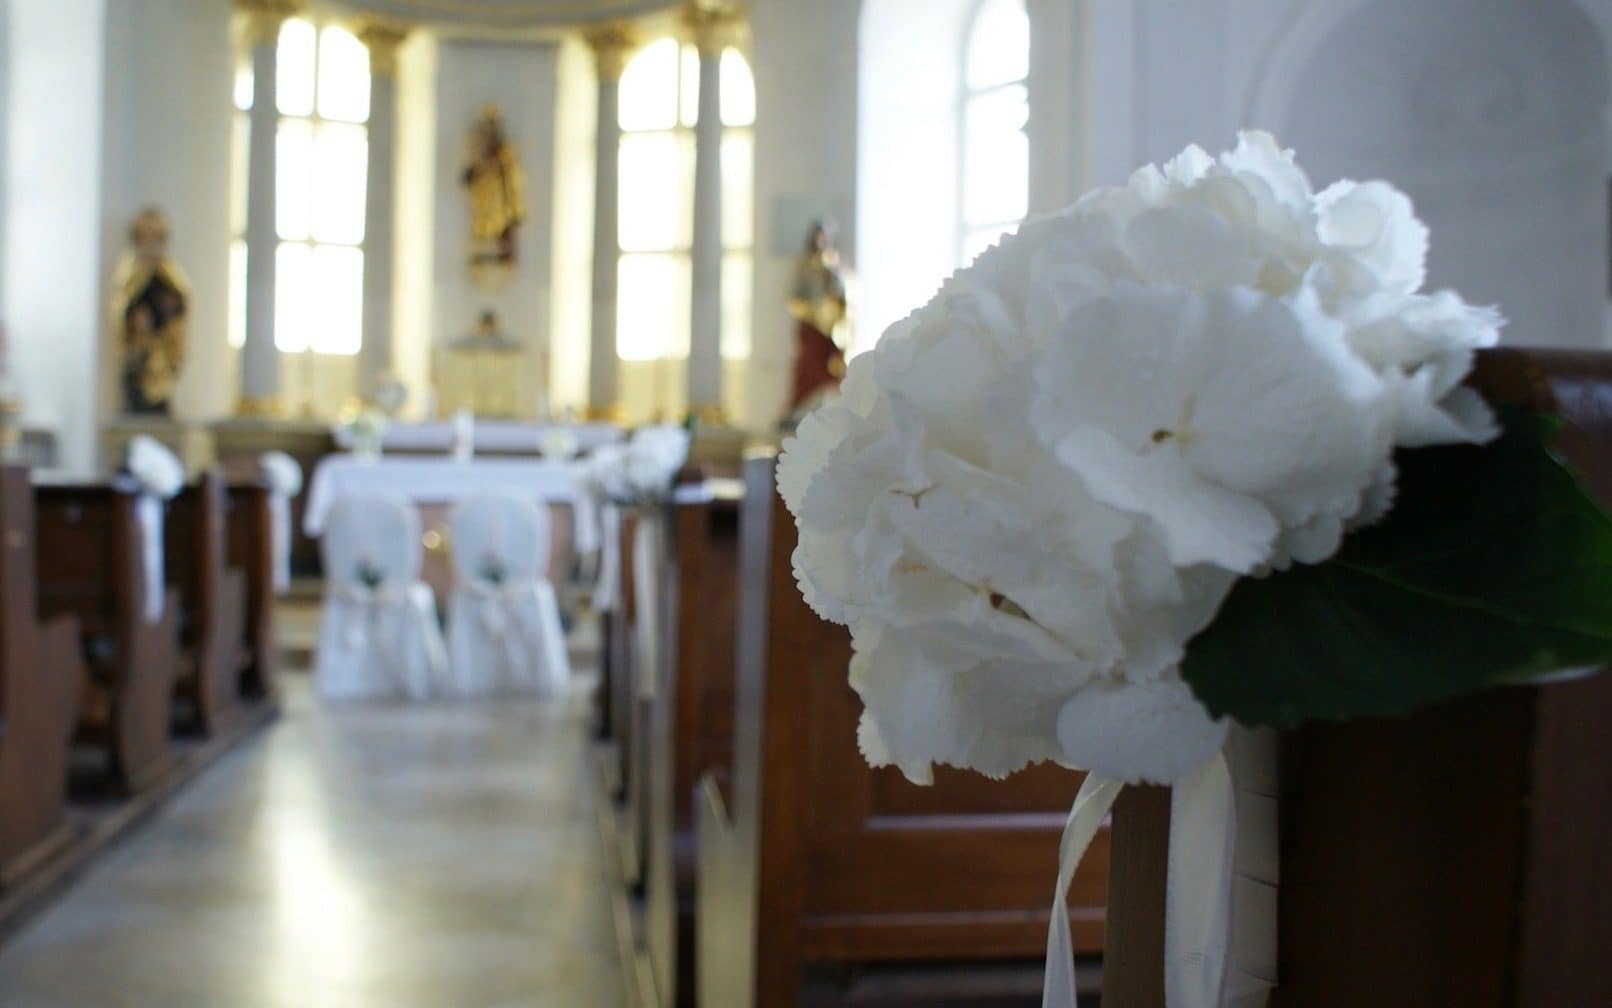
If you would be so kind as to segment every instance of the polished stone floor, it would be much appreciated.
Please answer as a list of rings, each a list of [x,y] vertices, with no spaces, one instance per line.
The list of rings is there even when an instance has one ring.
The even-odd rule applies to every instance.
[[[289,686],[285,715],[271,728],[221,760],[0,949],[0,1006],[11,1008],[615,1008],[626,1003],[613,931],[606,860],[599,845],[582,693],[548,702],[327,709],[314,701],[300,675]]]

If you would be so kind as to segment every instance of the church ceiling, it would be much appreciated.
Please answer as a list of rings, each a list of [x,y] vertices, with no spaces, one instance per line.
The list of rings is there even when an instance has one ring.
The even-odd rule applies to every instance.
[[[620,17],[632,17],[673,6],[676,0],[355,0],[349,5],[366,12],[412,22],[422,22],[453,26],[501,28],[536,28],[561,26]]]

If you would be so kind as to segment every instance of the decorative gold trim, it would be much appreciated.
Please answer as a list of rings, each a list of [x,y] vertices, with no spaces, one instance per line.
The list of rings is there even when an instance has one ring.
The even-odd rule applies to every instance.
[[[584,411],[584,418],[590,421],[612,423],[625,426],[626,421],[626,411],[620,402],[601,407],[590,405]]]
[[[235,9],[244,16],[246,43],[250,46],[272,42],[277,38],[281,26],[284,21],[301,13],[304,7],[304,0],[234,0]]]
[[[359,23],[355,32],[356,36],[369,52],[371,76],[395,77],[397,70],[397,52],[411,31],[409,26],[394,22],[372,19],[367,19]]]
[[[702,56],[719,56],[726,47],[738,44],[740,28],[744,22],[744,9],[728,0],[694,0],[683,12],[683,23],[690,29],[693,41]]]
[[[239,398],[235,414],[239,417],[262,418],[279,418],[284,416],[284,406],[278,396],[250,396],[244,395]]]
[[[584,28],[583,37],[594,53],[598,75],[601,80],[619,80],[631,56],[640,42],[638,35],[628,23],[621,21],[607,21]]]
[[[693,404],[688,411],[694,417],[697,425],[703,426],[724,427],[730,426],[727,419],[723,406],[717,403]]]

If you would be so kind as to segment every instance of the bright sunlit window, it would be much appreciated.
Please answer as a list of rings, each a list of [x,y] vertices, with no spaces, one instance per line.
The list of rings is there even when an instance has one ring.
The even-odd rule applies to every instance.
[[[276,233],[275,341],[279,351],[355,355],[361,346],[363,250],[366,199],[370,81],[367,50],[357,38],[340,26],[318,26],[304,19],[290,19],[281,28],[277,52]],[[232,217],[230,342],[237,347],[245,342],[246,216],[248,114],[255,100],[251,69],[244,66],[236,77]]]
[[[1028,116],[1029,22],[1023,0],[981,0],[969,25],[964,62],[961,133],[962,155],[959,207],[959,264],[966,264],[1022,220],[1028,207],[1028,141],[1026,131]]]
[[[622,360],[637,361],[687,357],[689,351],[690,275],[695,126],[698,118],[698,55],[694,46],[666,37],[641,50],[627,66],[620,82],[619,244],[617,351]],[[749,356],[753,210],[752,205],[754,82],[748,63],[737,49],[725,50],[720,63],[720,103],[723,131],[721,164],[723,268],[722,355],[735,360]]]

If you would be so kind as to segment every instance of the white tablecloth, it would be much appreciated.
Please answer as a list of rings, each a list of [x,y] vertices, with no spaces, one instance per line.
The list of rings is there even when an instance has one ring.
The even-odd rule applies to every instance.
[[[626,434],[621,427],[605,423],[568,424],[478,419],[473,426],[474,448],[485,452],[538,454],[545,436],[555,431],[568,431],[576,438],[578,451],[588,451],[603,445],[622,440]],[[450,452],[454,441],[454,425],[451,420],[392,424],[386,429],[382,442],[382,450]],[[344,449],[352,448],[350,433],[339,426],[334,433],[337,444]]]
[[[582,553],[593,552],[600,544],[596,504],[581,480],[582,466],[577,462],[537,459],[479,458],[464,463],[444,457],[385,457],[370,461],[340,454],[325,457],[316,468],[308,488],[303,528],[309,536],[321,536],[331,505],[341,496],[360,492],[395,496],[420,504],[444,504],[482,493],[506,493],[546,502],[570,504],[573,515],[575,548]]]

